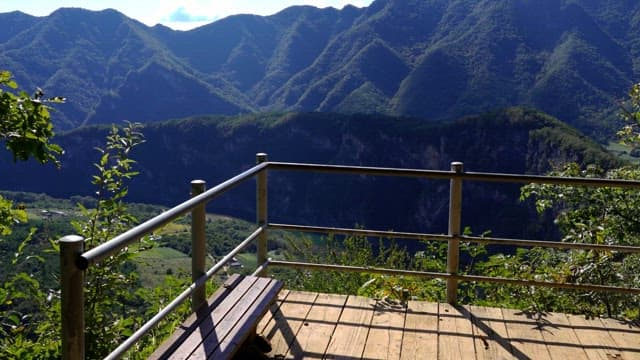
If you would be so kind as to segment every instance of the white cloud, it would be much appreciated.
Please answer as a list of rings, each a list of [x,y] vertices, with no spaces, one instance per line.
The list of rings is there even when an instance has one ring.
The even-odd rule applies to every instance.
[[[177,9],[167,17],[162,19],[163,21],[172,22],[195,22],[212,21],[216,19],[215,17],[210,17],[203,15],[198,15],[192,14],[187,11],[185,7],[180,7]]]

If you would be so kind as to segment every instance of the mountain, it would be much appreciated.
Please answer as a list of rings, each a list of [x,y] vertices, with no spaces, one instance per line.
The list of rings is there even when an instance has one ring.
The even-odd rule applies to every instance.
[[[23,88],[43,87],[49,95],[63,94],[70,100],[53,115],[59,128],[69,129],[88,124],[116,122],[125,119],[144,122],[203,114],[233,114],[266,111],[318,111],[352,113],[375,113],[412,116],[436,121],[518,105],[530,105],[592,134],[611,125],[605,121],[617,113],[617,101],[624,98],[630,85],[640,77],[636,65],[640,49],[640,2],[629,0],[376,0],[367,8],[320,9],[307,6],[291,7],[271,16],[237,15],[187,32],[175,31],[162,26],[148,27],[113,10],[94,12],[71,8],[61,9],[46,17],[33,17],[17,12],[0,14],[4,30],[0,37],[0,67],[12,71]]]
[[[189,182],[194,179],[206,179],[210,187],[252,166],[257,152],[267,152],[272,161],[300,162],[448,170],[452,161],[463,161],[466,170],[540,174],[549,170],[553,164],[576,161],[582,164],[598,164],[606,168],[618,165],[617,161],[586,136],[553,118],[530,109],[512,108],[506,110],[463,118],[452,122],[428,123],[416,118],[320,113],[290,113],[257,115],[200,117],[148,124],[143,129],[146,140],[132,155],[141,174],[130,184],[129,201],[173,205],[188,198]],[[349,227],[358,224],[372,228],[417,231],[446,232],[449,182],[363,176],[276,172],[269,173],[269,211],[271,221]],[[74,195],[91,196],[94,191],[90,183],[93,166],[100,154],[87,150],[102,143],[107,131],[106,127],[85,127],[63,135],[57,140],[65,149],[60,170],[30,162],[13,164],[8,157],[0,162],[0,173],[12,175],[0,177],[0,188],[17,191],[43,192],[60,198]],[[550,233],[551,227],[541,226],[530,204],[518,203],[519,185],[488,184],[469,182],[464,185],[463,223],[476,231],[493,230],[496,235],[531,236]],[[252,220],[255,215],[255,184],[250,181],[213,201],[211,210]]]

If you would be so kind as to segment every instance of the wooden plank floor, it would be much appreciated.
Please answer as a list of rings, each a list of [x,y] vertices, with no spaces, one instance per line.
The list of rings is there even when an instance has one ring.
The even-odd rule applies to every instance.
[[[405,306],[354,296],[332,295],[293,291],[282,291],[278,301],[259,323],[257,332],[271,341],[273,349],[268,357],[274,359],[564,359],[640,360],[640,327],[609,319],[586,319],[582,316],[552,313],[532,318],[517,310],[443,304],[411,301]]]

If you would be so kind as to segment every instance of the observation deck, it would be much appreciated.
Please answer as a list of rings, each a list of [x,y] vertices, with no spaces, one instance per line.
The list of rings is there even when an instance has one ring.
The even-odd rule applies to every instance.
[[[84,359],[84,291],[86,270],[113,255],[142,237],[183,216],[191,215],[192,284],[118,346],[106,359],[120,359],[144,336],[189,298],[195,315],[208,302],[204,284],[255,241],[257,267],[252,277],[264,277],[272,267],[324,271],[353,272],[443,280],[446,285],[446,304],[410,301],[404,304],[361,297],[283,290],[265,300],[274,303],[261,319],[249,304],[244,311],[254,320],[231,325],[227,333],[234,334],[238,328],[249,329],[248,340],[257,334],[270,341],[272,349],[266,356],[270,358],[387,359],[640,359],[640,329],[635,325],[616,320],[555,313],[529,314],[517,310],[458,305],[458,284],[462,281],[577,290],[604,293],[614,293],[637,297],[640,293],[637,283],[623,286],[499,277],[461,273],[459,269],[460,243],[479,244],[498,244],[502,246],[557,248],[569,251],[602,251],[620,254],[639,254],[640,246],[557,242],[558,241],[466,236],[461,230],[463,183],[471,181],[527,184],[531,183],[595,187],[608,187],[640,190],[640,181],[587,178],[568,178],[526,175],[465,172],[462,163],[453,163],[449,171],[268,162],[265,154],[257,154],[257,165],[207,190],[204,181],[191,182],[192,198],[86,252],[83,239],[72,235],[61,239],[62,359]],[[271,223],[268,218],[267,172],[282,170],[376,176],[405,177],[441,180],[450,182],[448,234],[434,234],[320,227]],[[268,233],[272,230],[442,242],[447,244],[446,271],[435,272],[276,260],[267,258]],[[206,270],[206,204],[247,180],[256,178],[256,230],[212,267]],[[221,349],[227,335],[213,333],[213,349]],[[185,358],[212,358],[210,352],[198,353],[196,348]],[[213,352],[225,354],[222,358],[232,358],[233,351],[225,352],[227,348]],[[238,314],[230,319],[246,318]]]
[[[528,314],[519,310],[415,301],[409,301],[406,305],[363,297],[283,290],[277,303],[258,325],[258,333],[270,341],[273,348],[267,356],[274,359],[524,359],[605,359],[640,359],[640,326],[615,320],[598,318],[588,319],[581,315],[569,315],[560,313]]]

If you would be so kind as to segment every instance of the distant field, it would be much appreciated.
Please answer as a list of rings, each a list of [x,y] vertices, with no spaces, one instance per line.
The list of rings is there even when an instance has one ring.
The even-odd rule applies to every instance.
[[[166,275],[173,275],[182,278],[190,278],[191,268],[191,258],[182,252],[166,247],[160,247],[147,250],[140,253],[136,256],[134,260],[137,266],[138,273],[142,284],[146,287],[155,287],[161,285]]]
[[[629,154],[633,148],[629,146],[621,144],[617,142],[609,142],[606,149],[618,157],[623,160],[628,161],[634,164],[640,164],[640,157],[634,157]]]
[[[144,287],[150,288],[162,285],[165,276],[170,274],[180,278],[184,278],[189,279],[191,275],[191,258],[187,255],[177,250],[166,247],[157,247],[139,253],[134,259],[141,282]],[[242,253],[237,255],[237,260],[242,264],[241,268],[228,267],[226,271],[233,273],[238,272],[242,273],[253,272],[256,267],[256,257],[255,253]],[[282,258],[282,253],[275,251],[270,251],[267,257],[274,258]],[[207,269],[215,264],[211,258],[207,258]],[[226,273],[223,269],[220,274]]]
[[[0,254],[4,257],[13,256],[13,252],[30,227],[37,228],[36,238],[55,239],[75,232],[70,221],[83,221],[78,202],[90,210],[95,204],[95,199],[80,197],[73,197],[69,199],[54,198],[44,194],[21,192],[0,191],[1,195],[13,201],[15,206],[27,210],[29,222],[16,228],[12,236],[3,239],[7,244],[4,251],[0,247]],[[153,233],[159,240],[156,247],[137,253],[133,258],[142,286],[152,288],[163,285],[166,276],[171,275],[183,279],[191,279],[191,257],[187,255],[190,251],[190,224],[188,217],[172,221]],[[234,247],[251,232],[255,225],[232,217],[215,214],[207,214],[207,224],[208,254],[218,254],[207,259],[207,268],[211,267],[230,249]],[[230,267],[220,272],[219,280],[223,280],[226,273],[237,272],[248,273],[253,272],[256,266],[255,253],[242,253],[237,256],[237,260],[241,263],[242,267]],[[128,205],[130,210],[141,222],[161,213],[166,209],[160,206],[133,203]],[[46,267],[57,268],[59,259],[54,256]],[[282,235],[276,232],[271,235],[271,241],[282,242]],[[33,242],[33,249],[26,250],[35,252],[41,251],[39,242]],[[11,272],[9,264],[5,263],[0,269]],[[278,258],[278,254],[270,252],[269,257]],[[133,244],[129,249],[134,250],[139,245]]]

